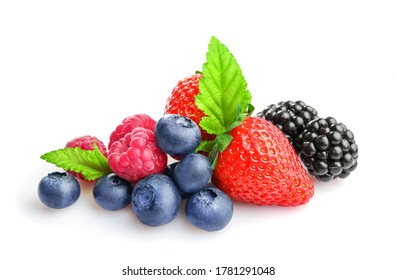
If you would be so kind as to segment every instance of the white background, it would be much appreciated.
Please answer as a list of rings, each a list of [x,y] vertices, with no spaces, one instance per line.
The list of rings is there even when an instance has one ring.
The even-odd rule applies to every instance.
[[[236,279],[395,279],[395,216],[396,210],[394,103],[391,99],[396,89],[396,11],[394,1],[158,1],[80,1],[0,1],[0,15],[1,175],[1,279],[138,279],[132,276],[121,276],[122,269],[127,267],[170,268],[176,267],[213,269],[210,276],[187,279],[226,279],[213,274],[217,266],[275,266],[277,275],[267,278],[240,276]],[[308,204],[297,208],[261,207],[236,203],[232,222],[222,231],[210,233],[199,230],[188,224],[183,212],[171,223],[155,229],[140,224],[129,208],[116,212],[103,211],[93,200],[91,186],[83,185],[80,198],[72,207],[62,210],[51,210],[40,203],[37,196],[37,183],[47,173],[58,169],[39,158],[43,153],[63,147],[71,138],[86,134],[95,135],[107,143],[111,131],[127,116],[143,112],[157,119],[161,116],[168,95],[179,80],[201,69],[211,35],[220,39],[236,57],[248,82],[256,112],[269,104],[284,100],[303,100],[316,108],[322,117],[333,116],[353,131],[360,151],[358,168],[349,178],[328,183],[315,182],[315,195]],[[169,279],[157,276],[139,279]]]

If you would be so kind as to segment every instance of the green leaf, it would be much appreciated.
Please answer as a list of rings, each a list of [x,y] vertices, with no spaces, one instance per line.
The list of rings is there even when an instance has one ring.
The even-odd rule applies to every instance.
[[[218,160],[218,152],[216,151],[210,158],[212,163],[211,166],[212,169],[214,170],[217,164]]]
[[[231,142],[233,138],[231,135],[227,134],[223,134],[218,136],[217,136],[215,140],[216,143],[220,152],[223,152],[228,146]]]
[[[210,141],[201,141],[200,145],[196,148],[195,152],[204,151],[209,153],[212,149],[213,147],[216,143],[216,141],[214,140]]]
[[[200,93],[196,96],[196,104],[199,109],[203,110],[206,115],[200,122],[200,126],[209,133],[219,135],[226,133],[235,125],[235,121],[240,121],[245,117],[250,107],[251,95],[247,88],[247,83],[236,60],[227,47],[216,38],[212,36],[206,56],[207,61],[203,64],[203,76],[199,82],[199,89]]]
[[[42,159],[50,163],[54,164],[58,167],[62,168],[66,171],[72,171],[81,173],[85,179],[90,181],[95,180],[99,178],[104,175],[111,173],[112,171],[108,164],[106,157],[102,154],[94,142],[94,150],[84,150],[78,147],[73,148],[69,147],[49,152],[41,156],[41,160]]]
[[[255,108],[252,104],[248,104],[248,106],[247,115],[250,116],[252,114],[255,109]]]

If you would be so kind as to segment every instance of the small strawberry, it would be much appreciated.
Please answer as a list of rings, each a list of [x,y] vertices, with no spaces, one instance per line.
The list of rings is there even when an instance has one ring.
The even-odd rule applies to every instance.
[[[195,123],[199,124],[202,118],[206,116],[204,112],[197,107],[195,102],[195,98],[199,93],[199,89],[198,87],[199,81],[202,77],[202,74],[195,74],[185,78],[178,82],[178,83],[168,98],[166,103],[165,110],[164,114],[173,114],[182,115],[188,117],[194,121]],[[213,140],[215,137],[215,135],[211,135],[201,128],[200,128],[203,141],[204,140]]]
[[[220,187],[233,199],[259,205],[296,206],[307,203],[314,193],[312,181],[303,167],[298,157],[289,141],[284,136],[281,131],[272,124],[264,119],[256,117],[248,117],[237,127],[231,130],[230,134],[233,138],[230,144],[224,151],[219,153],[213,175],[212,182]]]
[[[256,117],[249,117],[254,108],[250,104],[251,96],[247,88],[247,84],[235,59],[226,47],[212,36],[207,55],[207,60],[203,67],[203,76],[199,83],[199,93],[196,97],[196,106],[206,114],[199,123],[201,128],[212,134],[216,134],[216,139],[209,141],[202,141],[198,149],[208,152],[214,169],[212,180],[214,184],[225,192],[233,199],[258,205],[297,206],[308,202],[314,193],[313,184],[292,146],[280,130],[266,120]]]

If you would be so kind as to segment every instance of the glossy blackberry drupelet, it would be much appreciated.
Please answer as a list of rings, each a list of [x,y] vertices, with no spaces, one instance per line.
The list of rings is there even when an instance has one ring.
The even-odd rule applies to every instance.
[[[301,149],[302,143],[298,143],[298,137],[304,130],[307,123],[312,120],[318,118],[317,111],[312,107],[307,105],[302,101],[282,101],[275,105],[275,104],[270,105],[265,109],[257,114],[258,117],[263,118],[271,122],[280,129],[289,141],[291,142],[297,153],[299,153]]]
[[[337,122],[332,116],[325,119],[321,118],[312,121],[308,123],[303,133],[299,137],[302,144],[303,142],[300,158],[310,174],[314,176],[321,181],[329,181],[334,178],[346,178],[350,173],[356,169],[358,156],[358,147],[355,142],[354,135],[344,124]]]

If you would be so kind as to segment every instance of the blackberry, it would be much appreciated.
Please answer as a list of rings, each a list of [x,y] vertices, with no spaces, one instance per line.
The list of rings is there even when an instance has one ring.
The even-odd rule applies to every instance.
[[[321,118],[312,121],[308,123],[305,130],[299,137],[299,141],[303,142],[300,158],[310,174],[314,176],[321,181],[329,181],[334,178],[346,178],[357,167],[358,147],[355,142],[354,135],[344,124],[337,122],[332,116],[325,119]]]
[[[282,101],[275,105],[275,104],[270,105],[262,111],[257,114],[258,117],[263,118],[271,122],[280,129],[293,146],[297,153],[299,153],[302,147],[302,143],[298,142],[298,137],[304,130],[307,123],[314,119],[318,118],[317,111],[312,107],[307,105],[302,101]]]

